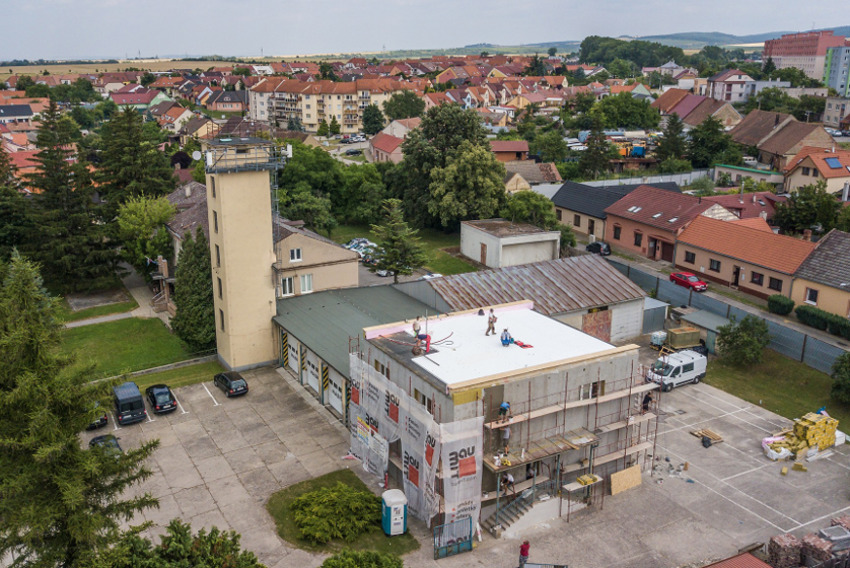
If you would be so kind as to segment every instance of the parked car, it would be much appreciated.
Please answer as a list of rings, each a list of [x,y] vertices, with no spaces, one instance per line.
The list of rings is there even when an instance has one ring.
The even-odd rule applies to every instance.
[[[437,278],[441,278],[443,275],[439,273],[428,273],[419,278],[421,279],[419,280],[429,280]]]
[[[378,276],[383,277],[387,277],[392,276],[394,275],[394,271],[390,270],[385,270],[381,269],[383,270],[378,270],[375,272]]]
[[[707,362],[706,356],[693,350],[684,350],[664,356],[657,359],[646,375],[647,382],[654,382],[661,385],[661,390],[667,392],[675,387],[688,382],[698,383],[706,376]]]
[[[603,256],[607,256],[611,254],[610,246],[606,243],[600,241],[596,241],[588,244],[585,248],[586,251]]]
[[[104,426],[108,423],[108,413],[104,412],[101,416],[92,422],[86,429],[89,430],[94,430],[100,428]],[[100,405],[97,401],[94,406],[99,407]]]
[[[147,388],[145,392],[149,403],[154,413],[160,414],[174,411],[177,407],[177,402],[171,390],[167,385],[161,384],[157,384]]]
[[[355,156],[363,154],[361,149],[354,148],[345,151],[345,155],[348,156]]]
[[[137,385],[133,382],[126,382],[113,388],[113,397],[117,422],[122,426],[144,420],[147,416],[142,396]]]
[[[240,373],[232,371],[216,374],[214,378],[214,385],[221,389],[227,397],[243,395],[247,393],[249,389],[247,383]]]
[[[671,282],[684,287],[690,288],[696,291],[701,292],[707,290],[707,284],[692,273],[686,272],[677,272],[671,274],[669,278]]]
[[[89,443],[89,448],[104,448],[105,451],[117,454],[124,453],[118,442],[117,438],[110,434],[106,435],[98,436],[91,439]]]

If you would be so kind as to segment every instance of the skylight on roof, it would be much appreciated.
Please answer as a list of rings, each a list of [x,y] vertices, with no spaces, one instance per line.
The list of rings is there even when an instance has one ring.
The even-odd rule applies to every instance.
[[[662,214],[663,213],[659,212],[652,216],[655,219],[659,218]]]
[[[839,169],[843,166],[840,162],[839,158],[833,157],[827,157],[829,158],[825,158],[825,161],[828,166],[832,169]]]
[[[643,208],[639,206],[633,206],[627,209],[629,210],[626,211],[634,213],[638,212]]]
[[[668,220],[669,223],[673,223],[677,221],[678,219],[678,217],[673,217]]]

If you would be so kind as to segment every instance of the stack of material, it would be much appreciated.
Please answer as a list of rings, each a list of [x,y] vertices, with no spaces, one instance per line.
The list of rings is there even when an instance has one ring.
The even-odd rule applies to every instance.
[[[797,538],[790,534],[773,536],[768,543],[768,563],[774,568],[796,568],[800,565],[801,559],[801,543]]]
[[[843,515],[843,516],[831,519],[831,526],[841,526],[850,531],[850,515]]]
[[[812,565],[830,560],[832,556],[833,543],[813,533],[803,536],[802,558],[807,565]]]
[[[597,482],[599,479],[598,477],[592,474],[588,474],[577,477],[577,482],[582,485],[589,485]]]
[[[799,439],[805,441],[808,447],[818,447],[820,452],[835,445],[835,434],[838,424],[838,420],[834,418],[820,414],[808,413],[801,419],[795,420],[794,431],[794,435]]]

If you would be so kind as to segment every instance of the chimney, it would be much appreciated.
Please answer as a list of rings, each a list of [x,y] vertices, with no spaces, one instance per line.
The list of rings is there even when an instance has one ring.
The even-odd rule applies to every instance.
[[[779,124],[779,115],[777,112],[775,115],[775,119],[773,128],[775,129]]]
[[[752,203],[755,204],[756,202],[756,193],[753,193],[752,196]]]
[[[847,202],[849,197],[850,197],[850,186],[850,182],[845,182],[842,192],[842,200],[843,202]]]
[[[806,229],[803,231],[803,235],[802,240],[811,242],[812,232],[810,229]]]
[[[192,194],[192,190],[191,183],[187,183],[184,187],[184,191],[185,195],[186,198],[190,198]]]

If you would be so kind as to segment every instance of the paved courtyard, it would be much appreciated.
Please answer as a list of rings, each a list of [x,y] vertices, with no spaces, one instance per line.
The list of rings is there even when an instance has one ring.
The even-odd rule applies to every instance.
[[[543,522],[519,534],[532,542],[531,561],[586,566],[671,567],[729,556],[740,548],[787,530],[801,535],[829,524],[830,517],[850,511],[848,484],[850,446],[844,446],[829,457],[810,463],[808,473],[790,472],[784,477],[779,474],[781,466],[762,457],[760,439],[788,424],[786,420],[704,384],[683,386],[660,397],[661,415],[656,456],[664,471],[659,475],[644,474],[642,486],[613,497],[606,496],[602,510],[597,507],[573,515],[569,524],[564,518]],[[340,459],[348,450],[346,431],[281,370],[263,369],[245,373],[252,390],[247,396],[228,400],[210,382],[176,389],[182,408],[166,416],[152,416],[150,421],[114,430],[114,420],[104,429],[86,436],[113,432],[127,448],[146,438],[159,438],[162,444],[150,463],[155,475],[143,486],[160,499],[160,508],[146,512],[144,518],[154,522],[149,537],[161,534],[165,525],[175,516],[191,523],[195,529],[214,526],[242,533],[242,546],[255,552],[268,567],[296,566],[303,568],[321,565],[322,557],[291,548],[279,538],[264,506],[269,496],[280,488],[344,467],[350,467],[378,492],[377,480],[364,475],[358,462]],[[410,529],[423,546],[405,557],[405,566],[457,568],[469,566],[515,567],[519,540],[495,539],[487,535],[474,552],[434,562],[428,528],[415,520]],[[706,449],[689,431],[707,427],[722,435],[725,441]],[[667,475],[667,457],[674,466],[688,461],[690,468],[679,477]]]

